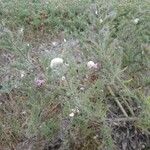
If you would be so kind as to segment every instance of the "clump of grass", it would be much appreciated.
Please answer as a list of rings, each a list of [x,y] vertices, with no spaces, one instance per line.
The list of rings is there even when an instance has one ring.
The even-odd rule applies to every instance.
[[[37,32],[41,31],[44,32],[48,32],[52,34],[55,33],[55,34],[61,31],[75,32],[76,31],[81,32],[85,31],[88,26],[90,22],[88,23],[87,8],[91,2],[89,1],[74,1],[70,2],[66,1],[54,1],[44,2],[36,1],[38,2],[23,1],[19,1],[13,0],[15,1],[5,2],[7,1],[2,1],[1,17],[2,22],[13,29],[15,29],[18,27],[23,27],[25,28],[27,33],[33,32],[33,31]]]

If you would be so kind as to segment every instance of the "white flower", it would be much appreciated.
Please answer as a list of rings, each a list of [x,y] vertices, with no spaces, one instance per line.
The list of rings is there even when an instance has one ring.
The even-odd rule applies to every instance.
[[[75,114],[73,112],[69,114],[70,117],[74,117]]]
[[[66,39],[64,39],[64,42],[66,42]]]
[[[83,87],[81,87],[80,90],[83,91],[86,89]]]
[[[52,45],[55,46],[57,45],[57,42],[52,42]]]
[[[96,135],[92,138],[96,140],[98,137],[98,135]]]
[[[100,19],[100,23],[103,23],[103,21],[104,20]]]
[[[74,108],[76,109],[72,109],[70,110],[74,113],[79,113],[80,112],[78,108]]]
[[[139,18],[135,18],[134,21],[135,24],[138,24],[139,20]]]
[[[24,33],[24,28],[22,28],[24,27],[20,28],[18,32],[19,32],[20,35],[23,35]]]
[[[78,108],[76,109],[76,113],[79,113],[80,112]]]
[[[25,75],[25,71],[21,71],[20,74],[21,74],[21,78],[23,78]]]
[[[21,114],[24,115],[26,114],[26,111],[22,111]]]
[[[50,66],[52,69],[63,64],[63,59],[61,58],[55,58],[51,60]]]
[[[87,63],[87,67],[90,69],[94,68],[92,69],[97,69],[98,67],[97,63],[92,62],[94,61],[90,61],[88,62]]]
[[[22,34],[24,30],[23,26],[21,29],[20,27],[20,31]]]
[[[61,80],[64,81],[66,81],[66,77],[64,76],[62,76]]]
[[[78,108],[74,108],[76,109],[71,109],[72,112],[69,114],[70,117],[74,117],[75,114],[79,114],[79,112],[80,112]]]
[[[95,14],[98,15],[98,11],[96,9]]]
[[[76,109],[72,109],[70,110],[74,113],[76,113]]]

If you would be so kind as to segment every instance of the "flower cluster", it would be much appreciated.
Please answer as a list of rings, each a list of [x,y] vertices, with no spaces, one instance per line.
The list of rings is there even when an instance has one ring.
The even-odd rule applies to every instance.
[[[74,117],[76,113],[77,114],[80,112],[78,108],[74,108],[76,109],[71,109],[71,113],[69,115],[70,117]]]
[[[42,79],[38,78],[36,79],[35,80],[35,85],[38,87],[42,87],[45,83],[46,82],[45,79]]]
[[[53,60],[52,58],[50,65],[51,69],[53,69],[59,66],[63,65],[63,59],[61,58],[54,58]]]
[[[90,69],[98,69],[98,64],[93,62],[94,61],[91,61],[87,62],[87,67]]]

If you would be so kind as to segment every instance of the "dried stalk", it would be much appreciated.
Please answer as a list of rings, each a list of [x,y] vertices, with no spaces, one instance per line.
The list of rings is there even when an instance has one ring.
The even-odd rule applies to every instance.
[[[115,101],[121,110],[125,117],[128,117],[128,115],[123,107],[119,101],[116,97],[110,86],[107,86],[107,88],[112,96],[113,96]]]

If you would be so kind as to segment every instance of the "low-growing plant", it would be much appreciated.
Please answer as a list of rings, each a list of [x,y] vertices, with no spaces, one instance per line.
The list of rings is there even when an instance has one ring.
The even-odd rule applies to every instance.
[[[15,147],[22,141],[36,137],[40,141],[41,139],[50,142],[59,138],[61,142],[62,149],[111,149],[119,149],[114,132],[114,126],[121,126],[120,122],[133,126],[149,135],[149,99],[147,90],[149,85],[148,71],[149,67],[149,32],[148,1],[120,1],[116,2],[105,1],[77,0],[71,1],[67,0],[43,1],[28,1],[18,0],[4,1],[2,0],[0,13],[0,48],[2,61],[0,71],[1,78],[0,93],[0,142],[2,145],[9,145],[10,149]],[[62,30],[65,34],[64,39],[54,43],[49,43],[47,39],[58,38]],[[32,36],[33,34],[42,36],[38,39],[35,39],[36,36]],[[54,57],[56,62],[53,66]],[[44,50],[39,49],[44,46]]]

